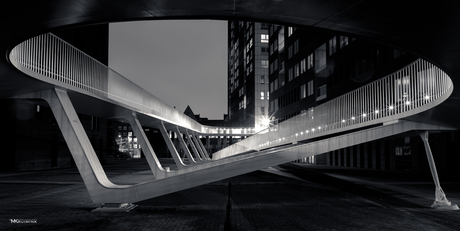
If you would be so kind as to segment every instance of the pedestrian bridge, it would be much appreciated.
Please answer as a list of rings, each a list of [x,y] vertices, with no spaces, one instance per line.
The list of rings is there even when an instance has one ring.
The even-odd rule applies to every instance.
[[[219,128],[202,125],[167,105],[150,93],[137,86],[124,77],[52,34],[48,33],[26,40],[12,49],[9,55],[9,61],[22,72],[41,81],[54,85],[54,89],[18,95],[17,98],[27,98],[44,99],[50,105],[88,191],[93,201],[102,205],[131,203],[140,201],[267,167],[403,133],[415,131],[448,130],[453,128],[408,121],[406,118],[435,107],[449,97],[453,90],[453,84],[449,76],[436,66],[424,60],[420,59],[393,73],[369,84],[311,109],[304,113],[255,134],[252,130],[239,130],[231,135],[250,136],[213,154],[212,159],[197,136],[202,135],[230,135],[221,131],[233,128]],[[122,119],[130,123],[142,147],[149,165],[153,174],[151,180],[131,185],[118,185],[111,182],[107,177],[81,124],[74,106],[76,104],[90,104],[103,105],[102,112],[95,110],[94,113],[102,113],[107,117]],[[159,127],[178,168],[171,171],[161,165],[144,133],[142,126]],[[176,149],[168,135],[168,130],[183,134],[191,145],[189,149],[180,135],[179,140],[187,157],[187,162],[180,158]]]

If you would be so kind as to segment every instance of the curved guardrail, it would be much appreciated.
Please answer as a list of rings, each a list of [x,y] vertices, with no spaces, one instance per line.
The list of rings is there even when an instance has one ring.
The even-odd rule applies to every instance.
[[[418,59],[409,65],[389,75],[311,109],[301,114],[272,127],[213,154],[213,159],[218,159],[251,150],[259,150],[314,138],[330,134],[405,118],[429,109],[439,104],[449,97],[453,90],[453,84],[449,76],[443,71],[434,65],[422,59]]]
[[[216,135],[220,134],[251,135],[255,133],[254,128],[238,129],[226,127],[217,127],[202,125],[168,105],[153,95],[110,68],[91,57],[60,38],[50,33],[46,33],[32,38],[19,44],[11,50],[9,57],[12,64],[17,68],[28,75],[46,82],[82,93],[108,100],[140,113],[149,115],[175,125],[186,128],[201,134],[205,134]]]
[[[309,110],[304,113],[271,127],[213,154],[214,160],[230,156],[250,150],[259,150],[344,131],[403,118],[431,108],[448,98],[453,90],[453,84],[448,75],[440,69],[427,61],[419,59],[411,64],[387,76]],[[135,111],[149,115],[203,134],[220,134],[224,131],[236,130],[229,128],[219,128],[201,125],[174,109],[114,71],[54,35],[47,33],[25,41],[16,46],[10,53],[10,59],[17,68],[29,75],[49,83],[61,86],[87,94],[110,99]],[[241,134],[253,135],[254,130],[242,130]]]

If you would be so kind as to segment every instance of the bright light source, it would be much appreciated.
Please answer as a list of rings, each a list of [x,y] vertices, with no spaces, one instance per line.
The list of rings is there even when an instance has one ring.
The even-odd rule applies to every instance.
[[[427,100],[430,99],[430,96],[426,95],[424,98]]]
[[[395,108],[393,106],[389,106],[389,109],[392,110]]]
[[[378,114],[379,112],[379,110],[375,110],[375,114]]]
[[[405,105],[406,103],[406,105],[410,105],[411,102],[410,101],[406,101]]]
[[[355,117],[352,117],[352,120],[355,120]]]
[[[321,129],[321,127],[318,127],[318,129]]]
[[[342,123],[345,123],[345,120],[342,120]]]
[[[315,130],[313,127],[312,131],[314,132]]]
[[[363,117],[366,117],[366,114],[364,112]]]
[[[266,118],[262,118],[262,125],[267,127],[268,126],[270,125],[270,119]]]

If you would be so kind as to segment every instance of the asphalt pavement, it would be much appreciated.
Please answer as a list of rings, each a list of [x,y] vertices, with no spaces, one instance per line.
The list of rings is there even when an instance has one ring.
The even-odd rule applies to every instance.
[[[434,199],[434,184],[430,175],[407,172],[394,172],[319,166],[303,164],[285,164],[267,168],[240,176],[208,184],[136,203],[138,207],[129,213],[91,212],[97,205],[92,202],[77,170],[73,168],[43,171],[12,173],[0,173],[0,230],[460,230],[460,210],[453,211],[434,209],[430,207]],[[149,168],[145,160],[135,160],[111,160],[104,167],[108,176],[114,183],[135,183],[150,176]],[[450,201],[455,204],[460,204],[460,179],[455,177],[441,178],[441,185]],[[171,164],[171,160],[160,160],[166,165]]]

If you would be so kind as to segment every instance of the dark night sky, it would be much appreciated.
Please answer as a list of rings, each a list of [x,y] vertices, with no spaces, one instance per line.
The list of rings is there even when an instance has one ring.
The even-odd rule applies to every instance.
[[[116,23],[110,24],[109,66],[116,71],[151,93],[169,105],[174,106],[182,113],[189,104],[195,113],[210,119],[222,119],[223,114],[227,112],[227,21],[193,20],[170,20],[166,21],[149,21]]]

